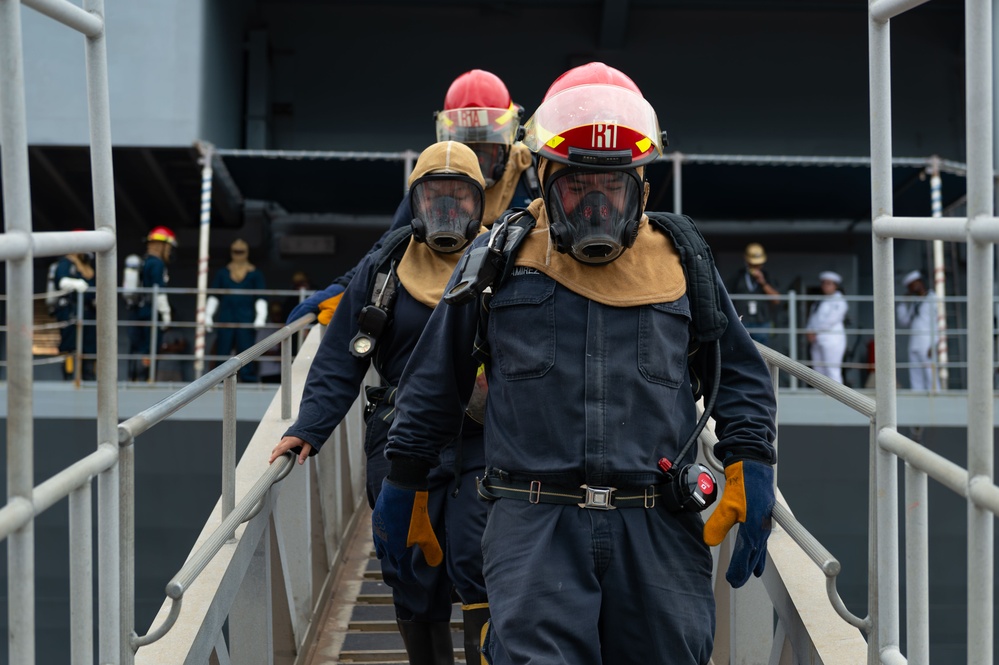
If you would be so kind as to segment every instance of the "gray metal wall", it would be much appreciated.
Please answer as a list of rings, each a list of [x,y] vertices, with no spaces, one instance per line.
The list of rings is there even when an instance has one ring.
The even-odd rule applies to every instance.
[[[242,47],[244,18],[240,9],[245,0],[145,0],[140,3],[112,0],[106,6],[112,139],[115,145],[185,146],[200,138],[231,146],[239,140],[243,82]],[[78,35],[25,7],[22,13],[29,144],[87,144],[87,108],[82,44]]]
[[[107,5],[113,135],[116,145],[186,145],[203,138],[225,147],[243,147],[247,90],[264,111],[269,147],[289,149],[418,150],[433,140],[432,112],[441,106],[446,88],[456,75],[475,66],[493,71],[506,80],[516,100],[532,112],[551,81],[567,68],[596,58],[629,72],[656,107],[674,149],[689,152],[764,154],[868,154],[867,24],[864,4],[842,2],[710,3],[710,7],[739,7],[705,10],[698,3],[634,2],[616,17],[624,23],[616,30],[601,23],[601,2],[501,3],[290,2],[285,0],[150,0],[138,4],[111,0]],[[893,24],[895,154],[963,157],[962,11],[960,5],[947,1],[920,7]],[[25,10],[24,30],[30,142],[83,144],[86,128],[81,49],[73,34]],[[250,33],[264,40],[263,65],[246,66],[245,42]]]

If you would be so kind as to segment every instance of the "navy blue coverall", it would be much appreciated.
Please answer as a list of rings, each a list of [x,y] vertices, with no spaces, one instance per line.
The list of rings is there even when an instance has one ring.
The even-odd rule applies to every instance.
[[[596,486],[638,495],[665,480],[656,463],[663,457],[674,459],[698,420],[688,377],[689,299],[640,306],[612,307],[587,299],[535,270],[521,267],[497,287],[483,315],[490,358],[486,368],[489,389],[484,425],[487,475],[528,488],[534,482],[541,491]],[[487,525],[482,540],[484,575],[489,592],[492,626],[485,647],[493,664],[658,663],[703,665],[710,658],[715,623],[711,554],[702,537],[703,521],[699,513],[669,513],[661,503],[603,511],[505,498],[488,503]],[[395,464],[436,464],[439,449],[460,431],[463,413],[453,405],[465,403],[478,363],[471,357],[482,310],[475,303],[437,307],[403,376],[386,455]],[[716,272],[716,280],[729,324],[721,340],[722,371],[714,414],[719,442],[714,452],[723,461],[755,459],[773,463],[776,407],[769,372],[737,316]],[[694,461],[696,445],[679,464]]]
[[[166,265],[162,259],[148,253],[144,258],[140,274],[139,286],[146,288],[159,287],[167,287],[169,280]],[[151,340],[151,326],[130,326],[128,333],[130,344],[130,353],[134,354],[149,355]],[[129,311],[131,320],[150,323],[155,304],[151,293],[146,293],[141,296],[139,307]],[[131,380],[144,380],[148,375],[148,368],[142,360],[132,359],[129,363],[130,368],[129,373]]]
[[[372,508],[389,468],[383,452],[394,411],[395,387],[433,310],[414,299],[399,283],[391,323],[378,341],[373,355],[359,359],[349,352],[350,341],[358,331],[357,315],[370,301],[369,285],[376,269],[375,254],[369,254],[357,267],[356,278],[351,281],[320,344],[308,376],[298,419],[284,436],[296,436],[311,444],[315,453],[324,444],[354,402],[371,361],[381,377],[383,386],[368,393],[381,397],[366,418],[367,493]],[[417,583],[403,583],[387,558],[381,560],[383,577],[392,589],[398,618],[406,621],[449,622],[452,608],[451,584],[465,604],[486,603],[478,542],[485,523],[485,513],[475,496],[474,479],[485,467],[481,425],[466,417],[446,449],[435,452],[430,481],[428,512],[445,554],[447,566],[429,567],[420,555],[414,562]],[[460,500],[452,495],[455,485],[454,465],[457,447],[461,446]],[[445,521],[447,533],[455,538],[445,542]],[[469,545],[464,547],[454,542],[459,539]]]
[[[219,308],[214,317],[214,323],[253,323],[256,315],[254,302],[263,296],[250,294],[244,295],[227,294],[219,296]],[[232,353],[238,354],[250,348],[256,342],[256,331],[251,328],[218,328],[216,332],[216,354],[221,355]],[[222,268],[216,273],[210,288],[214,289],[261,290],[266,288],[263,274],[258,270],[253,270],[247,273],[242,281],[238,282],[233,279],[228,268]],[[250,363],[239,370],[239,380],[247,382],[257,382],[257,363]]]
[[[53,313],[57,321],[68,323],[60,331],[59,351],[63,353],[75,353],[77,344],[77,326],[75,325],[77,313],[77,297],[83,297],[83,319],[94,319],[96,313],[95,302],[95,293],[89,292],[82,294],[72,292],[60,297]],[[57,262],[53,281],[56,289],[63,278],[85,279],[73,261],[67,257],[62,257]],[[81,353],[88,355],[96,354],[96,328],[92,325],[83,326]],[[91,359],[83,362],[81,377],[85,380],[91,380],[95,378],[93,366],[95,361]],[[96,286],[96,277],[94,274],[87,282],[92,286]]]

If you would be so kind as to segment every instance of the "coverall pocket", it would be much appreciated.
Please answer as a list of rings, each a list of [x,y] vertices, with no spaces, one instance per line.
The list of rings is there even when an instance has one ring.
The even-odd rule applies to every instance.
[[[538,274],[518,276],[507,281],[491,299],[488,332],[492,356],[503,377],[508,380],[539,378],[547,373],[555,363],[555,305],[554,300],[555,282],[546,276]]]
[[[366,428],[364,442],[364,449],[366,457],[370,459],[374,456],[382,456],[388,437],[388,433],[394,414],[394,406],[382,406],[375,409],[366,419]]]
[[[689,324],[691,319],[687,297],[685,295],[676,301],[669,303],[656,303],[641,308],[639,319],[639,368],[643,376],[650,382],[678,388],[686,381],[686,357],[689,340]]]

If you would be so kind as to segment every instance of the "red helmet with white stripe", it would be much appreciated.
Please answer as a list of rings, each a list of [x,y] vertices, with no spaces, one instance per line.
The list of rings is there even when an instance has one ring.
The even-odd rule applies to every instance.
[[[534,115],[526,122],[524,143],[541,157],[566,164],[602,168],[634,168],[652,162],[663,153],[663,136],[654,110],[633,81],[619,70],[599,62],[593,62],[568,70],[552,84]]]
[[[520,124],[520,107],[514,104],[505,84],[498,76],[485,70],[474,69],[462,74],[453,81],[445,96],[444,109],[435,114],[437,140],[441,142],[452,140],[465,144],[475,152],[488,188],[502,177],[509,155],[510,148],[516,140]]]

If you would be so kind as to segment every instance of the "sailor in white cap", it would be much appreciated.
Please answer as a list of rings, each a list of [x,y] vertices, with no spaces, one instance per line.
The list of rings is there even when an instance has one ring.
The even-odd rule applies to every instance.
[[[915,298],[897,304],[897,319],[900,327],[908,327],[911,332],[908,343],[909,387],[915,391],[926,391],[938,389],[933,366],[933,355],[936,344],[936,334],[937,300],[934,291],[927,288],[923,275],[917,269],[906,274],[901,282],[909,295]]]
[[[841,291],[842,276],[832,271],[824,271],[819,274],[819,278],[823,297],[813,308],[806,325],[806,332],[810,345],[811,358],[815,370],[835,381],[842,383],[842,363],[846,345],[846,336],[843,323],[848,310],[848,305]]]

